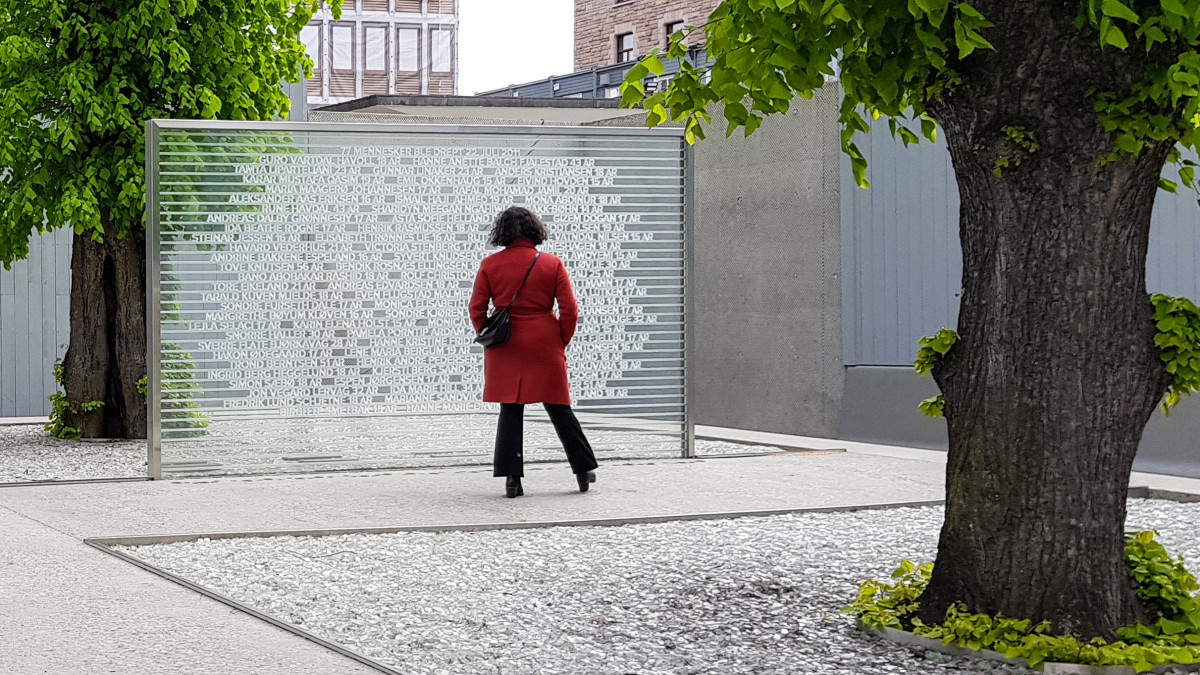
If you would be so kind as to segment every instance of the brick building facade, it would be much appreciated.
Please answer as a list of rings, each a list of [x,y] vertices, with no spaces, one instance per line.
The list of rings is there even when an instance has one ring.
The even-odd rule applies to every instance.
[[[719,4],[721,0],[575,0],[575,70],[579,71],[639,58],[655,47],[663,48],[671,31],[684,25],[701,25]],[[703,42],[701,32],[697,31],[689,39],[690,45]]]

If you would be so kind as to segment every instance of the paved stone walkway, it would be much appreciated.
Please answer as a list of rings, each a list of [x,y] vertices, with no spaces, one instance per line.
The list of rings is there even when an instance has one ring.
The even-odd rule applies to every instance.
[[[370,669],[88,547],[81,539],[107,536],[559,520],[858,505],[941,499],[944,467],[942,453],[702,429],[748,441],[831,448],[849,448],[850,452],[693,460],[611,462],[600,468],[600,480],[589,494],[578,494],[566,464],[531,466],[525,481],[526,496],[512,501],[502,498],[502,482],[478,468],[290,477],[237,478],[131,483],[0,488],[0,646],[5,674],[202,673],[206,675],[370,673]],[[1133,483],[1200,493],[1200,481],[1138,476]]]

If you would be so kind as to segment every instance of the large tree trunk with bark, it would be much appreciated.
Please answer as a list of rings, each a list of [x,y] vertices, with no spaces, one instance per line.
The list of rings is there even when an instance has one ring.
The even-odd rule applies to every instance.
[[[120,239],[111,236],[102,243],[95,242],[88,233],[75,236],[73,244],[70,316],[70,342],[64,362],[63,385],[72,410],[65,418],[66,425],[79,428],[84,438],[144,438],[146,434],[146,404],[138,389],[138,382],[146,373],[146,334],[145,321],[146,293],[144,240],[140,233]],[[84,410],[83,403],[102,400],[103,405],[90,412]]]
[[[1168,145],[1148,146],[1139,156],[1101,162],[1116,146],[1088,102],[1087,88],[1122,92],[1145,71],[1144,54],[1100,51],[1094,32],[1074,29],[1074,14],[1061,3],[1008,3],[997,0],[972,3],[998,25],[987,34],[997,49],[964,74],[964,83],[931,108],[949,144],[960,192],[963,283],[958,342],[933,372],[945,398],[950,443],[947,472],[947,507],[933,577],[921,603],[921,620],[937,624],[951,604],[962,603],[974,612],[1051,621],[1057,630],[1083,637],[1113,637],[1115,629],[1143,618],[1122,552],[1128,480],[1143,428],[1170,383],[1157,349],[1144,275],[1151,213]],[[1033,153],[1012,140],[1005,128],[1031,131],[1039,147]]]

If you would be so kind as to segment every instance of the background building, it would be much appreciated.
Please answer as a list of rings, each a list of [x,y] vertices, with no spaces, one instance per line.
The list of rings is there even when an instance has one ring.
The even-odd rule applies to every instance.
[[[529,98],[620,98],[619,88],[627,72],[646,54],[654,48],[664,49],[670,35],[689,25],[702,25],[721,0],[575,0],[575,72],[529,83],[483,92],[478,96]],[[644,83],[648,92],[667,85],[679,71],[679,62],[664,58],[664,74],[658,77],[649,76]],[[690,49],[686,59],[696,66],[708,63],[703,48],[703,33],[697,29],[687,40]]]
[[[711,12],[720,4],[720,0],[575,0],[575,71],[635,61],[654,48],[665,48],[668,36],[686,25],[699,25],[704,23]],[[689,38],[689,44],[696,45],[702,43],[702,34],[698,31]]]
[[[308,101],[310,105],[335,103],[373,94],[452,95],[457,92],[457,45],[458,11],[457,0],[348,0],[344,6],[341,20],[334,20],[328,7],[323,4],[311,23],[303,30],[302,40],[315,64],[314,76],[308,81]]]

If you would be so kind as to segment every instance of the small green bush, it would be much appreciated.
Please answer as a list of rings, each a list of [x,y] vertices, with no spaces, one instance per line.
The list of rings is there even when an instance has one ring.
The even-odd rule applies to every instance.
[[[1034,624],[1029,620],[970,613],[963,605],[951,606],[940,626],[927,626],[917,618],[918,602],[932,575],[933,565],[903,561],[890,582],[864,581],[854,602],[843,609],[867,627],[911,630],[916,634],[974,650],[986,649],[1002,653],[1007,657],[1026,659],[1033,668],[1047,661],[1103,666],[1129,666],[1142,673],[1162,664],[1190,664],[1200,662],[1200,601],[1196,579],[1186,568],[1182,558],[1173,559],[1155,539],[1156,532],[1139,532],[1126,535],[1126,558],[1138,596],[1153,620],[1149,623],[1125,627],[1117,631],[1120,641],[1110,643],[1097,638],[1083,643],[1073,636],[1053,635],[1049,622]]]

